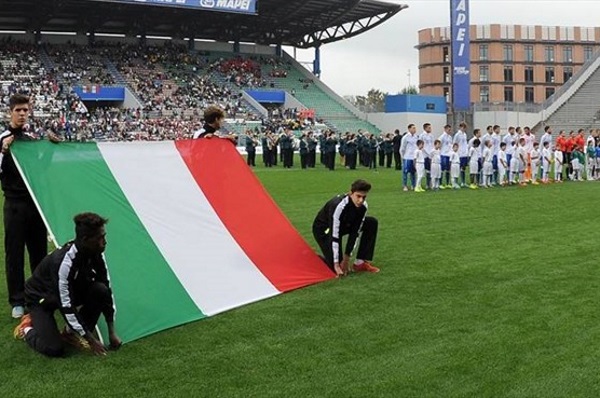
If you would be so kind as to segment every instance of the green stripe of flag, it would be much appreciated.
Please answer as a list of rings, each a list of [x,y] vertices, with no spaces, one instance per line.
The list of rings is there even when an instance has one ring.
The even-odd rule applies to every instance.
[[[108,243],[106,253],[117,310],[116,326],[118,332],[125,342],[139,338],[163,329],[205,317],[194,303],[169,266],[149,235],[106,164],[95,143],[62,144],[52,144],[48,142],[20,143],[14,145],[12,150],[35,195],[36,200],[58,243],[62,245],[74,237],[73,215],[90,210],[108,218],[107,233]]]

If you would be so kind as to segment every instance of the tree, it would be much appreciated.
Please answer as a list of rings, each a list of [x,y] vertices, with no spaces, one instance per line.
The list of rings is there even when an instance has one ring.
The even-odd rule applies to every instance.
[[[406,87],[401,90],[401,94],[406,95],[419,95],[417,87],[413,85],[411,85]]]
[[[353,97],[350,101],[358,108],[364,112],[383,112],[385,108],[385,98],[388,94],[381,91],[381,90],[372,88],[368,92],[366,96],[361,96],[361,95]]]

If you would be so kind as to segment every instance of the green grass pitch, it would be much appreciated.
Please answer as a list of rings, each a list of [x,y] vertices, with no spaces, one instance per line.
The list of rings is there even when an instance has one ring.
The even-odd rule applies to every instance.
[[[4,270],[0,270],[0,375],[0,395],[7,398],[76,396],[111,397],[579,397],[600,396],[600,274],[598,266],[598,223],[596,214],[600,183],[586,182],[538,186],[419,193],[401,193],[400,173],[392,170],[288,170],[257,168],[255,173],[296,228],[314,248],[310,223],[322,204],[336,193],[343,193],[354,179],[365,178],[374,185],[368,199],[370,214],[379,218],[380,226],[375,262],[383,271],[373,275],[354,275],[286,294],[133,342],[102,359],[76,352],[67,359],[46,359],[12,338],[13,322],[6,300]],[[252,198],[241,198],[240,205],[252,210]]]

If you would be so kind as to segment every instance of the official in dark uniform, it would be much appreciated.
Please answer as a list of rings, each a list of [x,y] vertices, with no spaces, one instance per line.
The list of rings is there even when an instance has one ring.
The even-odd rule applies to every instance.
[[[256,147],[258,144],[258,142],[251,131],[249,130],[246,132],[245,147],[247,154],[247,165],[252,167],[256,166],[255,162],[256,156]]]
[[[302,169],[306,169],[308,164],[308,149],[307,134],[303,133],[300,138],[299,149],[299,154],[300,158],[301,166]]]
[[[401,170],[402,165],[400,153],[400,149],[402,137],[399,130],[397,129],[396,129],[392,140],[393,146],[394,162],[396,171],[397,170]]]

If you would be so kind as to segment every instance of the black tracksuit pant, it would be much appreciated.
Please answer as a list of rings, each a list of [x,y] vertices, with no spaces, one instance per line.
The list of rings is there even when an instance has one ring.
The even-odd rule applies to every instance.
[[[378,220],[375,218],[370,216],[366,216],[363,223],[359,239],[359,246],[356,259],[367,261],[372,261],[374,254],[378,229]],[[313,224],[313,234],[322,252],[326,263],[330,269],[334,270],[334,265],[331,234],[330,231],[322,231],[317,225]],[[339,258],[341,263],[343,256],[342,242],[340,241],[339,247],[340,249]]]
[[[26,334],[25,339],[28,345],[36,351],[44,355],[51,357],[59,357],[64,355],[64,344],[59,331],[54,315],[56,309],[56,303],[43,303],[28,303],[29,312],[32,319],[32,329]],[[109,290],[103,283],[97,282],[94,282],[78,288],[75,297],[75,306],[81,306],[79,311],[84,327],[89,331],[93,331],[99,319],[100,314],[104,313],[107,306],[111,305],[112,301]]]
[[[24,267],[25,253],[27,247],[31,273],[47,254],[47,232],[43,221],[33,201],[29,198],[15,199],[5,197],[4,208],[4,222],[5,266],[8,291],[8,299],[11,306],[23,306],[25,302],[24,295],[25,273]]]

